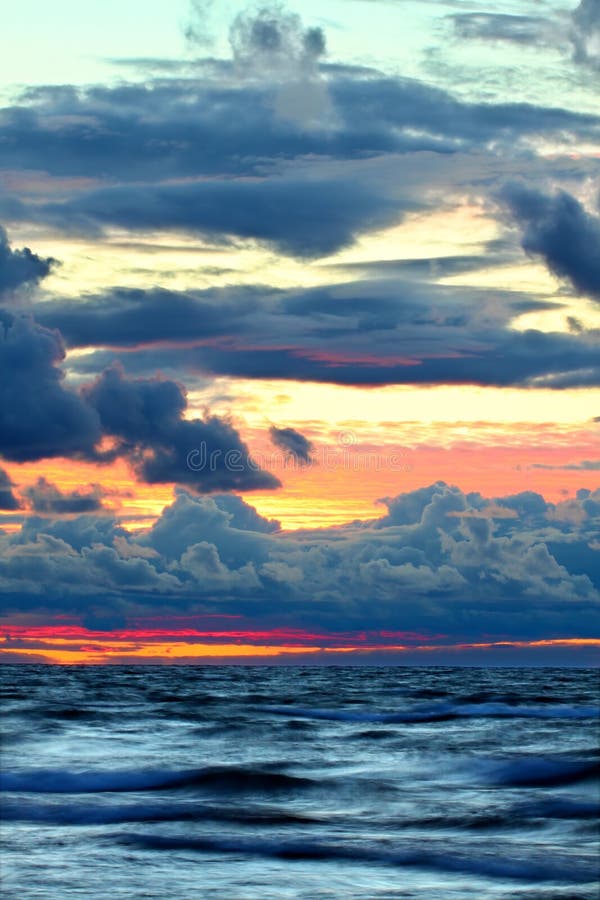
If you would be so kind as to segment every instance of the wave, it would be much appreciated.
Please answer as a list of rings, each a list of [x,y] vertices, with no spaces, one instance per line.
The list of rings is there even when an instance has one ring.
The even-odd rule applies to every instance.
[[[324,784],[324,780],[263,769],[232,765],[183,770],[99,771],[70,772],[62,770],[36,770],[24,772],[0,772],[0,792],[38,793],[43,794],[75,794],[162,791],[197,787],[226,792],[262,791],[266,792],[295,790]],[[495,786],[504,787],[546,787],[576,784],[600,776],[600,760],[555,758],[525,757],[518,759],[499,760],[482,759],[472,760],[466,763],[468,774]]]
[[[492,703],[479,703],[457,704],[441,703],[418,707],[411,710],[387,713],[338,709],[305,708],[290,706],[265,705],[258,707],[260,711],[277,715],[284,715],[296,718],[303,718],[351,722],[365,722],[389,724],[439,722],[462,718],[483,717],[492,718],[591,719],[600,717],[600,709],[596,707],[588,707],[554,706],[548,705],[529,707],[496,702]]]
[[[392,849],[301,840],[291,841],[256,839],[205,837],[192,838],[138,834],[116,835],[121,842],[148,850],[189,851],[257,856],[288,860],[370,862],[402,867],[414,867],[452,873],[535,882],[589,883],[595,880],[596,870],[582,863],[578,868],[570,859],[568,865],[560,860],[537,862],[527,860],[493,857],[464,857],[435,852]]]
[[[550,798],[538,802],[516,807],[513,811],[514,816],[563,819],[596,819],[600,814],[600,802],[575,801],[563,798]]]
[[[48,708],[39,713],[49,718],[69,720],[90,719],[94,719],[98,717],[99,713],[97,710],[85,708],[73,707],[57,709]]]
[[[369,740],[381,740],[389,738],[398,738],[398,732],[394,730],[378,729],[367,729],[354,733],[349,736],[353,739],[358,738]]]
[[[174,771],[162,770],[136,771],[67,772],[60,770],[42,770],[20,773],[0,773],[0,791],[35,793],[80,793],[154,791],[191,787],[205,787],[227,791],[232,790],[287,790],[314,784],[311,779],[282,773],[235,766],[217,766],[198,769]]]
[[[112,804],[108,805],[67,803],[63,804],[45,804],[4,801],[0,807],[0,822],[42,822],[46,824],[78,826],[132,823],[183,822],[226,822],[238,825],[300,825],[323,824],[328,821],[328,816],[303,813],[265,805],[239,806],[233,805],[217,806],[205,803],[186,802]],[[475,831],[498,829],[519,829],[527,819],[594,819],[600,812],[598,803],[578,802],[557,798],[512,807],[503,811],[474,813],[456,816],[438,815],[420,818],[393,817],[370,820],[373,826],[386,828],[439,830],[444,829]]]
[[[562,705],[567,701],[564,695],[557,694],[529,693],[524,691],[514,692],[501,692],[497,690],[483,690],[462,694],[456,694],[455,702],[472,704],[493,703],[533,705]],[[576,698],[571,695],[568,701],[574,703],[584,703],[589,700],[589,695],[579,694]]]
[[[565,786],[585,781],[600,776],[600,761],[581,759],[557,759],[532,757],[508,761],[492,763],[488,770],[487,777],[490,782],[499,786],[514,787],[538,787]],[[484,769],[489,767],[486,760],[483,764]]]
[[[477,831],[497,829],[517,829],[522,827],[522,823],[512,810],[493,812],[467,813],[460,815],[434,815],[420,818],[394,819],[389,820],[389,824],[394,827],[425,829],[437,830],[442,829]]]
[[[130,804],[121,806],[77,805],[72,803],[45,805],[4,802],[0,810],[0,821],[39,822],[60,825],[101,825],[134,822],[144,823],[186,821],[213,821],[261,825],[310,824],[323,821],[318,817],[297,813],[271,807],[220,807],[203,804],[181,803],[177,804]]]

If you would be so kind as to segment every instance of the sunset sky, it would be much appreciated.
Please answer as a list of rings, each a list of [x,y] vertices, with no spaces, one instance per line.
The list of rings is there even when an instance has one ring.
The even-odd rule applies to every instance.
[[[492,6],[469,0],[304,0],[288,5],[212,0],[110,0],[84,7],[73,0],[22,0],[4,24],[0,82],[0,658],[4,662],[546,664],[591,664],[600,648],[600,0],[501,0]]]

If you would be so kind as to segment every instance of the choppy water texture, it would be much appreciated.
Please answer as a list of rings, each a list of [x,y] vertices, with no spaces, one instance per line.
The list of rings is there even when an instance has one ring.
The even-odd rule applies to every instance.
[[[599,704],[597,671],[557,669],[143,667],[71,667],[3,666],[2,896],[50,900],[115,898],[261,898],[388,898],[544,900],[595,900],[598,896]]]

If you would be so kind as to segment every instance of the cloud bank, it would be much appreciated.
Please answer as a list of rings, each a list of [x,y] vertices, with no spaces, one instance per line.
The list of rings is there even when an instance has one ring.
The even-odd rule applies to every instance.
[[[148,532],[130,536],[111,517],[81,516],[72,519],[30,518],[16,535],[2,538],[0,581],[5,613],[24,610],[51,618],[58,613],[84,617],[101,606],[104,615],[130,619],[145,612],[167,616],[202,614],[240,615],[256,627],[319,628],[329,632],[378,628],[445,636],[453,640],[471,640],[484,633],[493,640],[592,636],[600,623],[600,568],[593,548],[599,539],[600,492],[581,491],[575,500],[550,505],[539,494],[527,493],[490,500],[440,482],[384,500],[388,512],[379,520],[312,532],[277,532],[277,524],[262,518],[241,499],[229,496],[197,497],[181,490]]]

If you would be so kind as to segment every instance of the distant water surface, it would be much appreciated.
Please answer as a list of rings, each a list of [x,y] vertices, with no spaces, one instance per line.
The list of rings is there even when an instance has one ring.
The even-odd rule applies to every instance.
[[[26,900],[189,898],[268,900],[272,898],[414,898],[418,900],[593,900],[598,899],[599,706],[598,671],[569,669],[178,667],[90,667],[2,666],[2,897]]]

